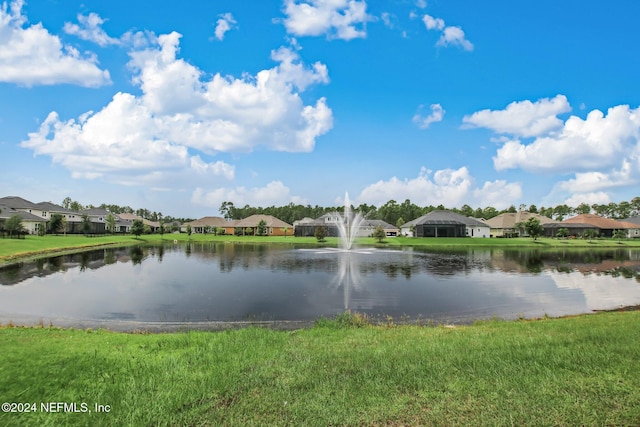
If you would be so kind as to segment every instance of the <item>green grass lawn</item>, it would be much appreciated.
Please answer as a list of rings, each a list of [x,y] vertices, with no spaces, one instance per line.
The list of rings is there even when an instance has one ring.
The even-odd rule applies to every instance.
[[[218,236],[198,234],[189,235],[184,234],[144,235],[137,238],[131,235],[124,235],[89,237],[81,235],[35,236],[29,235],[22,239],[0,239],[0,263],[12,261],[21,258],[51,253],[80,250],[107,245],[128,245],[146,243],[158,243],[162,241],[197,242],[229,242],[298,244],[320,246],[337,246],[338,238],[327,238],[325,242],[320,243],[313,237],[273,236],[234,236],[228,235]],[[385,239],[383,243],[379,243],[373,238],[358,238],[355,244],[362,245],[384,247],[417,246],[428,248],[444,248],[488,247],[544,249],[551,248],[640,248],[640,240],[631,240],[595,239],[591,241],[578,239],[566,240],[547,238],[540,238],[535,241],[530,238],[497,239],[451,238],[416,238],[395,237]]]
[[[640,312],[631,311],[532,321],[501,322],[492,321],[454,328],[415,326],[369,326],[359,315],[343,315],[334,320],[322,320],[312,329],[281,331],[257,328],[220,332],[188,332],[151,335],[41,328],[0,328],[0,402],[36,403],[36,413],[0,413],[0,425],[14,425],[319,425],[636,425],[640,424]],[[83,402],[91,413],[43,413],[42,402],[76,403],[79,411]],[[109,412],[95,413],[95,405],[109,406]]]

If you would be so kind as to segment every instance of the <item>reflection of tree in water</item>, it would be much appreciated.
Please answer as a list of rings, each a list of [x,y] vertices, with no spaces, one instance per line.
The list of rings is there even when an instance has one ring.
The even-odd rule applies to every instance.
[[[609,270],[603,271],[602,274],[609,275],[613,277],[623,277],[627,279],[635,278],[636,282],[640,282],[640,271],[632,268],[622,266]]]
[[[134,246],[130,248],[130,253],[131,261],[133,265],[137,265],[141,264],[144,258],[144,252],[141,246]]]
[[[556,271],[569,273],[578,270],[585,272],[590,270],[596,271],[597,267],[608,262],[625,262],[631,260],[631,252],[626,249],[602,250],[572,250],[502,250],[505,260],[512,261],[524,268],[525,271],[533,273],[539,273],[546,269],[552,269]]]

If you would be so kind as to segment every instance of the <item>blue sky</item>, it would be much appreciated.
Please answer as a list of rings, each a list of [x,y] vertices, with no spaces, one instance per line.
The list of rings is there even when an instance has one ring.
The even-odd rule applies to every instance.
[[[341,204],[346,191],[352,202],[380,205],[391,199],[425,205],[492,207],[620,202],[640,195],[640,84],[637,61],[640,34],[636,29],[640,2],[542,1],[534,2],[450,0],[369,2],[352,0],[210,1],[175,2],[42,0],[3,2],[0,11],[0,194],[59,203],[67,196],[86,204],[112,203],[160,211],[167,215],[197,217],[216,214],[222,201],[258,206],[283,205],[291,202],[324,206]]]

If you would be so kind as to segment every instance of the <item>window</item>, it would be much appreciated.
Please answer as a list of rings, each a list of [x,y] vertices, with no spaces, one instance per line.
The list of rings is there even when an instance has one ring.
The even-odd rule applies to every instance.
[[[47,216],[47,212],[45,211],[43,211],[42,216],[45,217]]]
[[[273,234],[273,228],[270,228],[269,231],[270,234]]]

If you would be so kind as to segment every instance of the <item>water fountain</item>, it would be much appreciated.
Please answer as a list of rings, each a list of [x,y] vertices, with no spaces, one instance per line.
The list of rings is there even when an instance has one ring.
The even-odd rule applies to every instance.
[[[336,224],[338,229],[339,244],[339,248],[344,251],[349,251],[352,249],[353,243],[358,234],[358,231],[365,218],[358,212],[352,212],[351,205],[349,198],[348,193],[345,193],[345,202],[344,213],[341,218]]]

